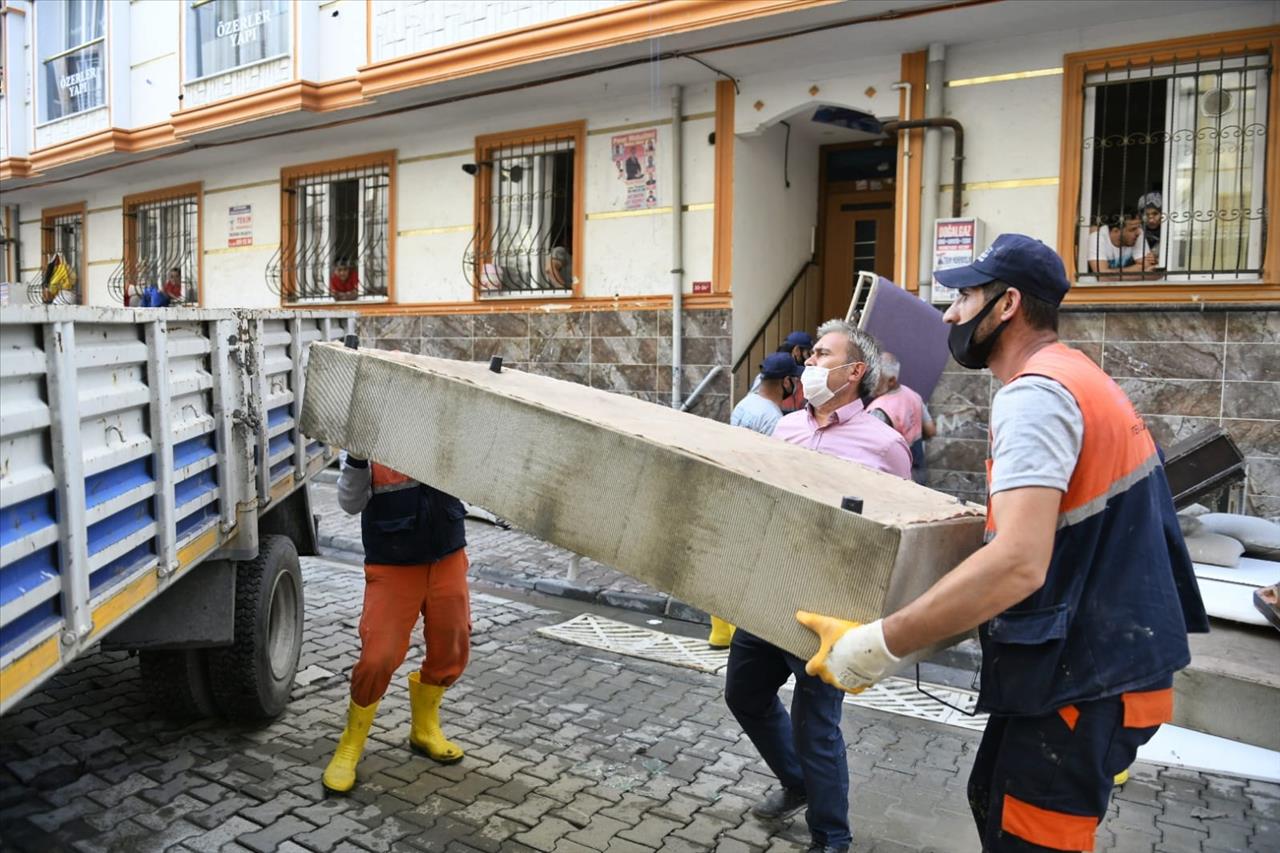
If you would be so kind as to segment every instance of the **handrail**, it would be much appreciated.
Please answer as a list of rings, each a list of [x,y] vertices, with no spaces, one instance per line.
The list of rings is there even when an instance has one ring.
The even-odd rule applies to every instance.
[[[749,357],[756,344],[765,334],[769,326],[782,307],[805,276],[809,268],[817,265],[811,256],[804,263],[772,310],[767,314],[764,322],[733,366],[734,374]]]

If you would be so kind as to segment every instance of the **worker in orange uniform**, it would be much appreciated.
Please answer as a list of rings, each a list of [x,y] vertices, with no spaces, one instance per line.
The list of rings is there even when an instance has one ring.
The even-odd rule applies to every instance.
[[[348,514],[361,513],[362,538],[365,551],[365,592],[359,630],[362,652],[352,671],[351,693],[346,726],[321,780],[326,790],[342,794],[354,788],[357,767],[379,703],[398,667],[404,662],[417,617],[423,616],[427,652],[420,669],[407,677],[411,709],[410,748],[444,765],[461,761],[464,751],[443,736],[438,713],[445,693],[467,666],[470,644],[470,616],[463,504],[456,498],[380,464],[347,456],[339,480],[339,504]]]
[[[946,314],[951,353],[962,367],[987,368],[1002,384],[991,406],[987,542],[911,604],[866,626],[801,611],[797,618],[818,634],[822,644],[805,669],[846,690],[861,690],[893,671],[903,657],[979,626],[983,655],[978,709],[990,715],[969,781],[968,797],[984,852],[1091,851],[1117,775],[1131,764],[1138,750],[1173,714],[1172,674],[1190,663],[1187,633],[1209,629],[1157,448],[1129,398],[1089,357],[1057,340],[1058,308],[1070,285],[1058,254],[1037,239],[1004,233],[972,265],[935,273],[938,282],[959,292]]]

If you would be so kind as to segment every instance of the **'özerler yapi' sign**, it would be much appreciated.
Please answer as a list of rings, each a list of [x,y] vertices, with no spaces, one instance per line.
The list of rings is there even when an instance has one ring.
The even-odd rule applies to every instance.
[[[232,46],[240,46],[259,39],[259,33],[263,26],[271,20],[271,10],[263,9],[249,15],[245,15],[226,21],[218,21],[216,32],[217,39],[230,38]]]
[[[222,73],[247,65],[288,54],[290,26],[289,16],[290,0],[259,0],[255,2],[228,0],[212,0],[190,9],[188,30],[189,56],[187,79],[191,80]]]

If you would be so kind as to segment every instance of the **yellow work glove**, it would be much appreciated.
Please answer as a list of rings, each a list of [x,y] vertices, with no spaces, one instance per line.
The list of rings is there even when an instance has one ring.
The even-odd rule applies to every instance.
[[[885,644],[882,621],[878,620],[867,625],[799,610],[795,616],[800,623],[814,632],[820,640],[820,650],[806,663],[806,672],[831,685],[852,693],[859,693],[882,678],[899,663],[900,659],[891,654]]]

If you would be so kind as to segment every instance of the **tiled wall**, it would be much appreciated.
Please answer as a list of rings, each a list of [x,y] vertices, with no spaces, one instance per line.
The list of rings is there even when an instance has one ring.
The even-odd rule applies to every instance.
[[[1266,517],[1280,516],[1280,309],[1179,311],[1150,310],[1111,312],[1065,312],[1061,317],[1060,338],[1087,353],[1109,373],[1132,399],[1157,441],[1165,448],[1209,425],[1222,424],[1248,459],[1247,512]],[[929,485],[968,499],[985,500],[983,469],[987,450],[987,426],[991,396],[1000,387],[987,371],[965,371],[952,361],[928,404],[939,426],[939,436],[928,443]]]
[[[358,327],[362,345],[449,358],[487,362],[493,355],[503,356],[505,366],[585,384],[663,405],[670,405],[671,373],[671,310],[558,312],[529,312],[436,316],[387,316],[361,317]],[[686,397],[717,364],[723,369],[691,409],[693,413],[727,422],[730,410],[731,311],[718,309],[683,312],[683,390]]]

